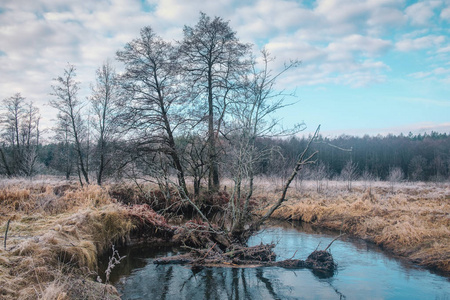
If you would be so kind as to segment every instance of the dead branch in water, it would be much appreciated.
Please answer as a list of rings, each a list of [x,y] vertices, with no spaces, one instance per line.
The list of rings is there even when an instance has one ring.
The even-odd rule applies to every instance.
[[[251,247],[236,247],[224,253],[220,251],[216,251],[215,244],[208,249],[193,249],[190,253],[167,257],[159,258],[154,260],[153,264],[178,264],[189,265],[194,268],[211,266],[230,267],[272,267],[295,268],[307,268],[323,272],[330,275],[334,273],[336,265],[331,254],[323,250],[312,252],[306,260],[294,259],[288,259],[281,261],[275,261],[276,255],[273,250],[276,244],[263,244]]]
[[[327,251],[332,244],[337,240],[346,234],[347,233],[343,233],[341,234],[332,240],[329,244],[323,251]]]

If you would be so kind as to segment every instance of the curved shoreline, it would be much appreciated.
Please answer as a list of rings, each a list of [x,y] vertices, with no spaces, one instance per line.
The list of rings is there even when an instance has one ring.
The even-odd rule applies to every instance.
[[[432,271],[436,271],[444,276],[450,276],[450,203],[448,199],[450,195],[448,185],[443,187],[413,188],[399,188],[394,192],[387,188],[377,187],[347,191],[324,193],[319,193],[311,191],[302,192],[292,191],[290,199],[274,213],[273,218],[305,222],[318,227],[347,233],[353,236],[378,245],[385,251],[407,260],[417,265],[425,267]]]

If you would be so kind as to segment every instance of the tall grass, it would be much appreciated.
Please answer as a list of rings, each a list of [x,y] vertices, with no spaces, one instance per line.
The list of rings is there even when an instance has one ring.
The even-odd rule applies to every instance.
[[[0,231],[2,236],[5,231],[7,220],[11,220],[6,249],[0,249],[0,299],[73,299],[84,293],[83,299],[100,299],[105,288],[92,280],[97,270],[97,257],[113,243],[126,237],[134,226],[127,209],[110,197],[107,189],[96,186],[79,187],[75,184],[67,185],[18,181],[12,181],[8,184],[3,182],[0,191]],[[107,287],[110,298],[118,298],[117,292],[111,287]],[[83,277],[90,280],[81,280]]]

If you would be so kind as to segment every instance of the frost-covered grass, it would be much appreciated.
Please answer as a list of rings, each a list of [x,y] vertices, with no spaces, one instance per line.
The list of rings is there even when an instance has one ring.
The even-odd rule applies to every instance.
[[[401,183],[383,182],[353,182],[351,191],[346,182],[334,181],[324,181],[320,183],[312,181],[294,183],[288,193],[288,199],[280,209],[275,212],[274,217],[286,219],[300,220],[332,229],[346,232],[373,242],[397,255],[407,258],[418,264],[450,273],[450,183],[435,183],[405,182]],[[261,203],[269,204],[277,198],[282,185],[272,180],[262,179],[257,184],[255,196]]]

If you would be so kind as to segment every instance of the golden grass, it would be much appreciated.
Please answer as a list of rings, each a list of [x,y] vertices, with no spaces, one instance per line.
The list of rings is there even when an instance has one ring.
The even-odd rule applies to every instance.
[[[8,184],[3,183],[0,192],[0,236],[5,234],[7,220],[11,220],[8,234],[6,251],[3,248],[4,236],[1,240],[0,261],[0,299],[100,299],[104,286],[91,280],[97,272],[97,255],[110,247],[112,243],[125,238],[134,227],[127,210],[110,197],[107,189],[96,186],[79,187],[75,184],[62,186],[57,184],[52,185],[47,183],[42,184],[23,181],[15,181]],[[110,299],[119,298],[114,288],[109,287]]]
[[[418,264],[445,272],[450,275],[450,184],[437,184],[423,183],[399,184],[392,189],[387,183],[373,183],[370,187],[361,183],[355,183],[353,191],[349,192],[343,183],[335,182],[329,182],[323,192],[317,193],[314,183],[309,182],[290,190],[288,194],[288,199],[280,209],[274,213],[274,217],[285,219],[299,220],[335,230],[341,230],[375,243],[397,255],[408,258]],[[260,189],[255,198],[268,199],[276,199],[279,187],[260,182]]]

